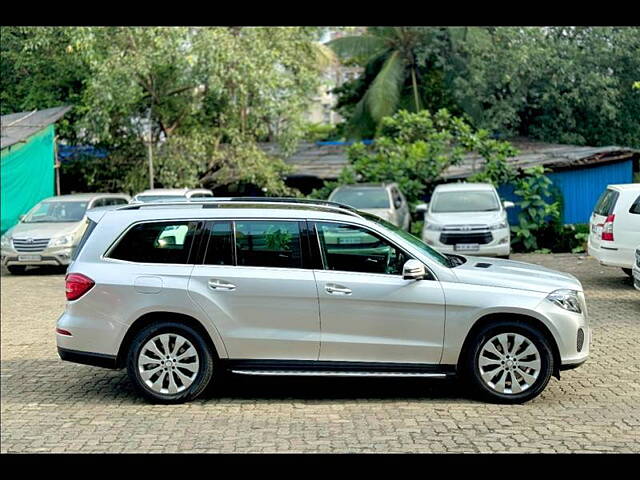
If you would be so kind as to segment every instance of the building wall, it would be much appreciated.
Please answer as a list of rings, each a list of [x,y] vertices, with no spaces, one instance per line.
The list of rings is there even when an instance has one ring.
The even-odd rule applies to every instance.
[[[548,174],[554,185],[558,187],[563,197],[563,224],[588,223],[594,206],[602,192],[611,184],[621,184],[633,182],[633,160],[629,159],[621,162],[614,162],[599,166],[562,170]],[[513,186],[501,186],[498,191],[503,200],[518,201],[519,199],[513,192]],[[518,223],[519,207],[508,210],[509,222],[513,225]]]

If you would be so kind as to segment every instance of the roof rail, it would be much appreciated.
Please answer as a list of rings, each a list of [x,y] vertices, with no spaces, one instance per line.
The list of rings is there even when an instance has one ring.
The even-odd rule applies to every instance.
[[[117,208],[117,210],[135,210],[143,208],[174,207],[198,207],[205,208],[213,206],[217,207],[228,206],[232,206],[232,204],[261,204],[284,205],[299,205],[318,206],[342,211],[350,214],[354,216],[360,216],[358,210],[350,206],[344,204],[324,200],[304,199],[293,197],[210,197],[206,198],[187,199],[183,201],[171,202],[154,202],[130,204]]]

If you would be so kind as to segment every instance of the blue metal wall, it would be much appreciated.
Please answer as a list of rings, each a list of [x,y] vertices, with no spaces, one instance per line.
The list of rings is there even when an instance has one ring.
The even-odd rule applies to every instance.
[[[620,162],[614,162],[595,167],[580,168],[548,173],[549,177],[562,193],[564,201],[563,224],[588,223],[593,208],[603,190],[610,184],[632,183],[633,179],[633,166],[632,159]],[[503,200],[518,201],[518,197],[513,194],[513,186],[502,186],[497,190]],[[508,211],[509,222],[513,225],[517,224],[519,208],[516,207]]]

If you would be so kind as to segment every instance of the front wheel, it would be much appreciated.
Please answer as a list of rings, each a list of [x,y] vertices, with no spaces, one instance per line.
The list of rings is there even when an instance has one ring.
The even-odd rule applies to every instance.
[[[159,322],[146,327],[138,333],[132,342],[127,361],[128,374],[137,389],[151,401],[159,403],[181,403],[194,399],[206,388],[212,377],[214,364],[213,356],[207,344],[198,332],[186,325],[174,322]]]
[[[472,342],[466,358],[465,372],[473,388],[482,398],[495,403],[523,403],[536,397],[542,392],[548,383],[553,371],[553,354],[545,337],[536,328],[517,322],[492,323],[477,333]]]

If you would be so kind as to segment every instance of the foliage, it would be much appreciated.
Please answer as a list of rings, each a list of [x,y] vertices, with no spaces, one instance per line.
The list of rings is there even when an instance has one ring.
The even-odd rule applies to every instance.
[[[410,71],[415,72],[421,106],[433,112],[444,106],[457,116],[464,112],[471,117],[473,126],[506,136],[522,135],[550,142],[575,144],[640,146],[640,99],[637,74],[640,69],[640,28],[634,27],[404,27],[412,32],[410,44],[394,43],[402,46],[405,58],[411,58]],[[365,67],[362,76],[334,90],[338,96],[337,109],[351,126],[355,138],[373,135],[377,122],[357,107],[375,98],[368,93],[382,72],[391,77],[392,70],[383,68],[391,57],[360,57],[359,63]],[[416,110],[411,102],[412,84],[406,72],[396,109]],[[396,97],[395,93],[387,101],[388,109]],[[366,36],[375,36],[375,29],[369,29]]]
[[[349,163],[342,171],[337,181],[327,183],[323,189],[313,191],[310,196],[314,198],[326,198],[337,185],[361,182],[396,182],[411,205],[417,204],[449,166],[459,163],[467,152],[477,152],[491,164],[500,159],[515,155],[515,150],[506,142],[491,139],[486,131],[473,129],[464,119],[453,116],[443,108],[434,115],[425,110],[418,113],[411,113],[403,110],[382,120],[378,136],[374,145],[368,148],[363,143],[356,143],[347,150]]]
[[[361,64],[365,69],[361,76],[334,89],[338,97],[336,109],[342,116],[348,119],[346,133],[355,138],[371,138],[383,117],[392,115],[399,110],[417,112],[425,108],[433,112],[445,107],[454,113],[459,113],[448,90],[444,88],[445,81],[442,63],[433,50],[424,47],[427,45],[446,43],[448,28],[408,27],[369,27],[365,34],[348,36],[332,40],[328,45],[333,48],[341,59],[352,64]]]
[[[516,134],[558,143],[601,145],[616,144],[634,146],[640,145],[640,96],[631,87],[640,69],[640,29],[621,27],[518,27],[484,29],[484,34],[460,44],[458,66],[450,65],[450,70],[454,71],[453,93],[460,105],[473,117],[475,125],[508,135]]]
[[[545,174],[546,169],[540,165],[525,170],[525,175],[515,180],[515,188],[514,193],[521,199],[516,203],[521,209],[518,218],[518,224],[511,227],[513,235],[512,243],[516,248],[520,247],[525,251],[534,251],[539,248],[538,239],[545,227],[558,225],[560,217],[559,201],[548,203],[547,199],[552,196],[551,181]]]
[[[336,140],[340,138],[340,133],[335,125],[318,123],[310,123],[305,126],[305,131],[303,139],[309,142]]]
[[[206,184],[210,187],[232,186],[256,181],[267,193],[280,194],[288,191],[280,175],[287,169],[283,162],[260,151],[259,142],[278,141],[284,154],[291,152],[304,133],[303,115],[319,84],[319,70],[332,60],[332,51],[316,42],[321,30],[314,27],[270,27],[254,28],[232,27],[62,27],[39,29],[3,27],[2,55],[3,109],[45,108],[57,103],[73,103],[77,121],[67,138],[73,143],[89,143],[110,151],[110,162],[118,167],[106,169],[117,177],[111,181],[100,170],[108,162],[93,158],[87,166],[71,165],[64,171],[89,175],[83,181],[98,189],[114,183],[131,192],[139,182],[130,180],[129,174],[148,180],[146,158],[149,139],[157,162],[154,169],[156,186],[182,186]],[[11,98],[11,105],[5,104],[6,98]]]
[[[0,33],[2,40],[0,44],[0,111],[2,115],[25,111],[50,108],[65,105],[81,105],[84,83],[89,75],[89,67],[84,61],[68,49],[70,39],[68,30],[51,27],[25,27],[1,26]],[[73,141],[77,135],[73,125],[83,115],[82,108],[74,108],[56,123],[56,133],[60,138]]]

